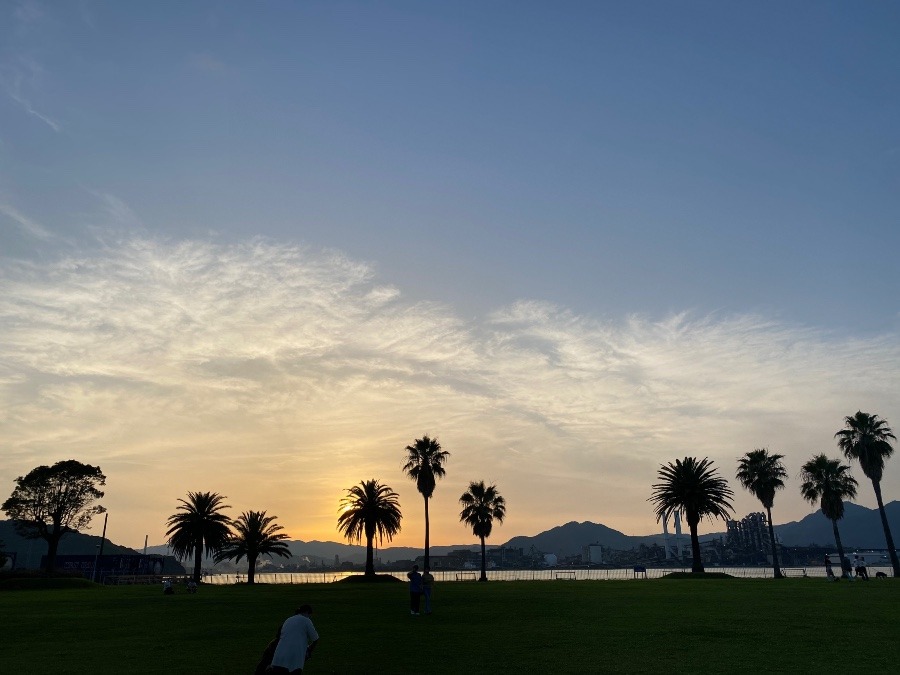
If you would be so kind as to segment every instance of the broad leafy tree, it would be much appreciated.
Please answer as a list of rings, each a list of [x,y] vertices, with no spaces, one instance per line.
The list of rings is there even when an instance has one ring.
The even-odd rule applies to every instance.
[[[285,541],[289,536],[282,533],[283,527],[275,523],[276,516],[267,516],[267,511],[250,511],[241,513],[239,517],[230,523],[232,530],[224,546],[215,556],[215,561],[234,560],[238,563],[245,556],[248,562],[248,584],[254,584],[257,559],[262,555],[270,556],[275,555],[288,558],[292,555]]]
[[[177,512],[169,517],[167,523],[169,527],[166,533],[169,538],[168,543],[176,557],[185,558],[194,555],[194,565],[193,578],[198,584],[201,579],[201,568],[204,552],[208,555],[217,554],[224,548],[231,535],[229,518],[222,511],[231,507],[223,503],[226,498],[214,492],[188,492],[188,500],[180,499],[181,505],[177,507]]]
[[[689,527],[693,558],[692,573],[704,573],[697,530],[700,520],[706,517],[727,519],[733,508],[732,504],[733,492],[728,486],[727,481],[719,475],[708,458],[701,460],[691,457],[661,466],[658,474],[659,482],[652,486],[653,493],[649,500],[655,504],[655,512],[658,522],[677,510],[682,512]]]
[[[49,466],[41,465],[15,480],[16,487],[10,497],[0,507],[15,524],[16,531],[25,538],[41,538],[47,541],[48,547],[45,570],[50,571],[54,570],[59,542],[66,533],[81,530],[89,525],[94,516],[105,511],[104,507],[95,503],[105,495],[98,488],[105,485],[106,477],[98,466],[93,466],[73,460],[64,460]]]
[[[429,501],[433,494],[436,484],[436,480],[445,476],[446,472],[444,466],[451,453],[442,450],[439,441],[426,435],[420,439],[416,439],[412,445],[406,446],[407,458],[403,468],[407,476],[416,483],[418,492],[424,497],[425,507],[425,529],[424,564],[426,568],[430,568],[429,552],[430,544],[429,534],[430,530],[429,511]]]
[[[885,462],[894,452],[890,440],[897,440],[887,422],[876,415],[857,411],[856,415],[845,417],[845,428],[835,434],[840,448],[848,460],[858,460],[865,475],[871,480],[876,497],[894,577],[900,577],[900,564],[884,507],[880,483],[882,479]]]
[[[374,565],[373,542],[377,534],[380,544],[386,538],[389,542],[401,529],[402,516],[397,494],[389,487],[380,483],[375,479],[370,479],[348,489],[346,495],[341,502],[338,520],[338,529],[348,540],[359,542],[364,535],[366,542],[366,554],[365,577],[375,577]]]
[[[745,489],[752,493],[762,504],[765,508],[767,513],[768,526],[772,550],[773,568],[775,578],[783,578],[777,555],[777,548],[772,520],[772,509],[774,502],[775,493],[785,487],[784,479],[787,478],[787,473],[782,463],[783,455],[768,452],[767,448],[752,450],[739,459],[736,477]]]
[[[506,505],[505,500],[499,493],[495,485],[486,486],[484,481],[470,483],[468,490],[458,499],[463,508],[460,513],[460,521],[470,526],[474,535],[480,538],[481,548],[481,575],[479,581],[488,581],[486,570],[486,540],[491,534],[494,520],[501,523],[506,514]]]
[[[850,466],[841,464],[838,459],[830,459],[822,453],[815,456],[801,467],[801,493],[804,499],[813,504],[819,503],[822,512],[832,523],[836,546],[843,567],[844,552],[837,523],[844,515],[844,500],[853,499],[857,493],[857,481],[849,474]]]

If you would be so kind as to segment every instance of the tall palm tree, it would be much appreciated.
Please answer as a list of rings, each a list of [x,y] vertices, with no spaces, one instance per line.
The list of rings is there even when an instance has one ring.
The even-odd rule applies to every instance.
[[[213,492],[189,492],[187,500],[179,499],[181,506],[177,507],[179,511],[168,518],[169,530],[165,533],[169,536],[168,543],[176,557],[183,558],[193,554],[195,558],[193,577],[195,582],[200,583],[202,558],[205,550],[207,554],[220,552],[231,534],[229,528],[230,520],[222,511],[230,506],[223,504],[225,497]]]
[[[425,568],[430,568],[429,553],[430,544],[429,535],[430,530],[429,511],[429,501],[434,491],[437,479],[445,476],[446,472],[443,466],[451,453],[442,450],[439,441],[426,435],[420,439],[416,439],[412,445],[406,446],[407,458],[403,468],[408,477],[416,482],[417,490],[424,497],[425,507],[425,531],[424,562]]]
[[[266,511],[249,511],[243,513],[236,519],[231,522],[232,532],[224,546],[215,556],[216,562],[233,559],[238,562],[245,556],[248,562],[248,584],[254,584],[257,560],[260,555],[276,555],[287,558],[292,555],[285,541],[290,537],[280,531],[284,528],[274,522],[277,516],[268,516]]]
[[[900,577],[900,563],[892,537],[883,503],[880,483],[882,478],[885,461],[894,453],[889,440],[897,440],[885,419],[878,419],[878,415],[865,413],[859,411],[853,416],[845,417],[845,428],[834,434],[838,441],[838,445],[847,459],[858,460],[865,475],[871,480],[876,498],[885,535],[886,542],[893,569],[893,577]]]
[[[374,577],[373,539],[377,533],[380,544],[386,538],[389,542],[401,529],[402,516],[398,499],[399,495],[389,487],[381,484],[375,479],[371,479],[347,489],[347,495],[341,500],[341,510],[338,520],[338,530],[343,533],[348,540],[359,542],[364,534],[366,541],[366,557],[365,576]]]
[[[731,501],[733,494],[725,479],[720,477],[708,457],[700,461],[690,456],[661,467],[658,473],[659,483],[652,485],[653,493],[649,500],[655,504],[655,512],[658,522],[674,511],[682,511],[690,529],[693,561],[692,566],[692,573],[704,573],[704,568],[702,562],[697,529],[700,520],[705,517],[728,519],[729,512],[733,512]]]
[[[472,481],[466,492],[459,498],[459,502],[463,507],[460,513],[460,521],[470,526],[474,535],[480,538],[481,546],[481,575],[479,581],[487,582],[486,565],[486,539],[491,535],[493,520],[502,523],[506,513],[505,499],[501,496],[493,483],[487,487],[483,481],[477,482]]]
[[[815,456],[801,467],[801,493],[804,499],[813,504],[819,502],[823,514],[832,521],[834,537],[842,567],[845,556],[837,523],[844,515],[844,500],[856,497],[857,480],[849,474],[850,466],[841,464],[840,460],[827,458],[823,453]]]
[[[738,460],[738,470],[735,477],[741,482],[742,486],[758,498],[767,511],[768,527],[772,550],[774,578],[783,578],[777,555],[777,549],[772,520],[772,509],[776,491],[784,489],[787,473],[782,463],[783,455],[769,453],[767,448],[751,450]]]

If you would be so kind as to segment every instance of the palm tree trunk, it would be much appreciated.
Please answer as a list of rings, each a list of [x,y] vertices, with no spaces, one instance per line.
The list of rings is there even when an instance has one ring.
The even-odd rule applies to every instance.
[[[488,580],[486,572],[486,550],[485,537],[480,537],[481,543],[481,575],[479,581],[487,582]]]
[[[257,558],[256,556],[248,556],[248,584],[255,584],[255,570]]]
[[[424,569],[430,569],[429,550],[429,512],[428,497],[425,497],[425,535],[424,558]]]
[[[367,536],[366,562],[364,575],[370,577],[375,576],[374,567],[373,540],[374,535],[372,536]]]
[[[844,568],[843,564],[844,560],[844,552],[837,524],[837,520],[832,520],[833,528],[833,532],[835,539],[836,545],[838,552],[840,562],[839,563],[842,574],[840,575],[844,577]]]
[[[195,547],[195,561],[193,577],[195,583],[200,583],[201,577],[202,561],[203,547],[202,542]]]
[[[691,541],[693,561],[692,562],[692,573],[703,573],[705,572],[702,561],[696,523],[689,522],[689,526]]]
[[[774,578],[779,579],[784,577],[781,571],[777,555],[777,546],[772,521],[771,508],[767,507],[768,526],[772,550],[773,564]]]
[[[900,561],[897,554],[890,530],[884,507],[880,486],[880,481],[872,480],[874,490],[885,535],[886,543],[893,570],[893,577],[900,577]]]

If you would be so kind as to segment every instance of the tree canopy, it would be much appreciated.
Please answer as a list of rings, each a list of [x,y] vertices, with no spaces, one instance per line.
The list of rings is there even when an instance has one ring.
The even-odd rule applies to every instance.
[[[18,533],[25,538],[42,538],[48,542],[46,566],[47,571],[54,569],[59,540],[67,533],[81,530],[89,525],[94,516],[104,512],[106,508],[95,503],[105,495],[99,488],[105,485],[106,479],[99,466],[84,464],[76,460],[64,460],[50,466],[41,465],[15,480],[16,486],[12,494],[0,507],[14,523]]]
[[[380,543],[386,538],[389,542],[401,529],[401,514],[398,494],[389,487],[380,483],[375,479],[369,479],[347,489],[347,495],[341,500],[338,522],[338,529],[349,540],[358,542],[365,536],[367,549],[365,575],[374,576],[373,540],[377,534]]]
[[[254,511],[241,512],[239,517],[231,522],[232,531],[221,550],[215,556],[216,562],[234,559],[237,563],[245,556],[248,561],[248,584],[254,584],[257,560],[260,555],[276,555],[287,558],[292,555],[285,541],[290,537],[280,531],[284,528],[275,523],[276,516],[267,516],[266,511]]]
[[[738,460],[738,469],[736,477],[744,487],[760,500],[766,510],[772,555],[774,578],[784,578],[779,565],[771,511],[774,504],[775,492],[785,488],[784,478],[787,478],[787,473],[782,463],[783,455],[769,452],[767,448],[752,450]]]
[[[168,543],[176,557],[183,558],[194,554],[195,562],[193,576],[194,581],[200,583],[202,559],[204,552],[211,554],[219,553],[226,544],[231,533],[229,528],[230,520],[222,511],[230,506],[224,504],[225,497],[213,492],[189,492],[187,500],[179,499],[180,505],[177,512],[169,517],[167,523],[170,526],[166,533],[169,537]]]
[[[485,541],[491,534],[494,521],[502,522],[506,514],[506,503],[494,484],[487,485],[482,481],[472,481],[466,492],[458,499],[463,508],[460,513],[460,521],[470,526],[474,535],[480,538],[481,548],[481,572],[480,581],[487,581],[486,566],[486,546]]]
[[[430,566],[430,531],[429,500],[432,496],[435,488],[437,479],[444,477],[446,473],[444,465],[449,457],[450,453],[442,449],[438,439],[424,435],[421,439],[417,439],[410,445],[406,446],[407,458],[403,470],[411,480],[415,481],[419,493],[423,495],[425,510],[425,527],[424,560],[426,569]]]
[[[708,457],[700,460],[690,456],[661,467],[658,473],[659,482],[652,486],[653,493],[649,500],[655,504],[655,513],[658,521],[668,517],[670,513],[679,510],[683,512],[690,530],[693,560],[692,571],[700,574],[704,571],[701,558],[697,527],[700,520],[706,517],[727,519],[733,509],[731,502],[733,491],[729,488],[726,480],[719,476]]]
[[[895,577],[900,577],[900,565],[885,509],[880,484],[882,479],[885,462],[894,452],[890,441],[896,438],[887,422],[876,415],[859,411],[854,415],[845,418],[845,428],[835,434],[840,448],[847,459],[859,461],[864,473],[872,482],[885,536],[885,540]]]

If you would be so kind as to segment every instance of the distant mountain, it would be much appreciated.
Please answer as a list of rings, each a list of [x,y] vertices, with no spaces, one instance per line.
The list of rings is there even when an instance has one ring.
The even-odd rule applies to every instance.
[[[885,549],[884,532],[878,510],[868,508],[849,502],[845,502],[845,515],[838,523],[842,542],[846,548],[873,549]],[[800,520],[775,526],[776,536],[784,546],[833,545],[834,541],[832,523],[818,510]],[[900,534],[900,501],[894,501],[884,505],[889,524],[896,545]]]
[[[628,550],[646,541],[647,537],[632,537],[601,524],[596,524],[588,521],[580,523],[573,521],[532,536],[517,536],[506,542],[503,547],[520,548],[527,552],[533,547],[538,551],[555,554],[561,558],[581,553],[585,545],[598,543],[606,547],[619,550]]]
[[[586,545],[597,543],[611,549],[628,550],[642,545],[663,544],[662,534],[630,536],[601,524],[573,521],[532,536],[517,536],[505,542],[502,546],[557,554],[560,558],[580,554]],[[844,518],[839,523],[842,541],[848,549],[883,549],[885,545],[880,517],[877,510],[846,502]],[[287,543],[295,562],[302,561],[312,566],[333,565],[337,555],[339,562],[365,563],[365,546],[331,542],[294,540]],[[800,520],[775,526],[776,535],[784,546],[832,546],[834,542],[831,522],[818,510]],[[17,566],[37,568],[48,547],[43,540],[27,540],[19,537],[10,521],[0,521],[0,540],[5,541],[5,550],[18,552]],[[96,552],[100,537],[71,532],[61,540],[59,553],[89,555]],[[377,549],[377,557],[386,563],[414,559],[423,553],[419,547],[389,547]],[[900,501],[893,501],[885,506],[894,540],[900,542]],[[433,556],[445,555],[454,550],[479,550],[479,544],[470,543],[451,546],[432,546],[430,550]],[[106,541],[103,554],[132,554],[141,552]],[[168,551],[166,545],[148,546],[147,553],[166,555]],[[246,569],[246,564],[235,566],[224,562],[214,567],[225,571]],[[700,536],[703,541],[727,536],[724,531]],[[213,561],[207,558],[203,567],[213,568]],[[275,563],[285,560],[276,557]]]

